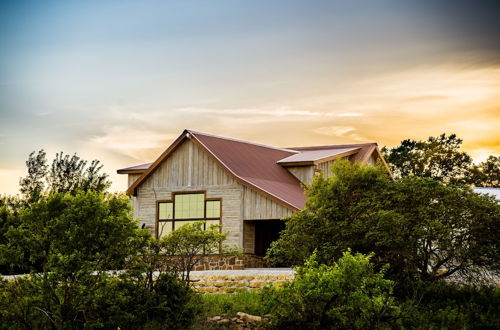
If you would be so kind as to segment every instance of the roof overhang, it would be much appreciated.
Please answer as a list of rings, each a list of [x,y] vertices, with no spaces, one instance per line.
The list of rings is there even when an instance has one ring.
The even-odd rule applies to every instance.
[[[146,164],[142,164],[126,168],[118,169],[117,172],[119,174],[141,174],[145,172],[150,167],[152,163],[144,163]]]
[[[284,166],[308,166],[320,164],[332,160],[349,156],[358,152],[361,148],[358,147],[354,148],[344,148],[321,150],[308,150],[298,153],[277,161],[277,164]]]

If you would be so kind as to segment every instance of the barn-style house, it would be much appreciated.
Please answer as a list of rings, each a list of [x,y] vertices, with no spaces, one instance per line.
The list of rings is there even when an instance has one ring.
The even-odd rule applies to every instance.
[[[329,168],[334,160],[343,158],[367,164],[375,164],[378,160],[387,167],[376,143],[372,143],[280,148],[188,130],[184,130],[178,138],[152,163],[143,164],[118,170],[118,174],[127,174],[129,187],[126,193],[133,196],[134,216],[140,219],[141,224],[159,238],[184,224],[199,220],[205,220],[207,226],[211,224],[221,224],[223,231],[228,232],[227,244],[238,247],[247,254],[263,256],[272,241],[277,238],[284,225],[281,219],[304,207],[306,199],[302,184],[309,184],[316,173],[321,172],[326,176],[330,175]]]

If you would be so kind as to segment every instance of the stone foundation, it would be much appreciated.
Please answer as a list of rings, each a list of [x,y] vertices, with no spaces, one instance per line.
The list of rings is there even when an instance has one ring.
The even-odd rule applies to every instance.
[[[270,267],[263,261],[262,257],[251,255],[243,254],[245,255],[232,255],[228,256],[214,255],[207,256],[199,263],[194,267],[194,271],[221,270],[241,270],[247,268],[266,268]]]

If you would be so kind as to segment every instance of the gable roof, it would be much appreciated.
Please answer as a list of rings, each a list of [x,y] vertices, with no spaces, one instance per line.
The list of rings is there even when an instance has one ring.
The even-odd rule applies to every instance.
[[[351,160],[357,160],[365,162],[374,150],[378,150],[376,143],[308,147],[280,148],[198,132],[186,129],[154,162],[134,166],[118,170],[117,173],[128,174],[138,173],[142,175],[127,189],[127,194],[136,195],[137,189],[172,152],[183,142],[188,138],[195,143],[211,156],[213,160],[217,163],[232,177],[239,183],[268,197],[289,209],[296,210],[304,207],[306,199],[301,182],[283,166],[296,164],[303,165],[308,162],[315,164],[336,158],[351,155]]]

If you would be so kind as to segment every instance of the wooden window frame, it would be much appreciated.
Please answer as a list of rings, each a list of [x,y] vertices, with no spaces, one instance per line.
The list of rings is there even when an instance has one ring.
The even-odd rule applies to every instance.
[[[175,230],[175,222],[190,221],[205,221],[202,229],[207,230],[206,225],[207,227],[206,221],[219,220],[219,226],[223,225],[222,224],[222,198],[206,198],[206,191],[201,190],[199,191],[180,191],[171,193],[171,199],[167,200],[157,200],[156,203],[155,228],[155,236],[158,240],[159,236],[159,222],[171,222],[172,224],[171,232]],[[183,194],[203,194],[204,212],[203,219],[197,218],[189,218],[175,219],[175,196]],[[208,201],[220,201],[220,206],[219,217],[215,217],[207,218],[207,210],[206,206]],[[172,203],[172,219],[159,219],[159,209],[160,203]],[[218,229],[221,231],[221,228]]]

